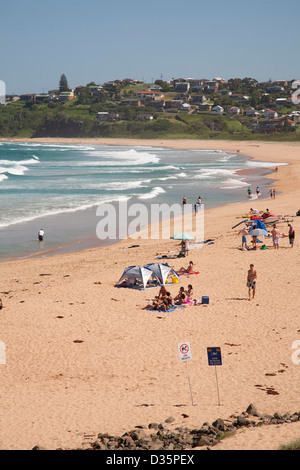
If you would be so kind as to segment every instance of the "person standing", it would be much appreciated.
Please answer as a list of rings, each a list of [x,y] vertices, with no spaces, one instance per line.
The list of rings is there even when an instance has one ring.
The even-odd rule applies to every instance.
[[[247,239],[248,232],[245,226],[239,233],[240,234],[242,234],[242,250],[244,251],[248,250]]]
[[[40,229],[38,233],[38,237],[39,241],[43,241],[45,234],[44,230],[42,229]]]
[[[251,289],[252,291],[252,299],[254,299],[256,290],[256,287],[257,273],[255,269],[253,264],[250,264],[250,269],[248,270],[247,279],[247,284],[246,284],[248,288],[249,302],[251,299]]]
[[[288,224],[289,230],[289,234],[288,232],[290,247],[293,248],[294,244],[295,235],[295,231],[292,225],[290,224]]]
[[[276,224],[273,225],[272,236],[273,242],[273,246],[275,249],[279,249],[279,242],[280,232],[276,225]]]
[[[183,200],[182,203],[184,206],[187,202],[187,200],[186,196],[183,196]]]

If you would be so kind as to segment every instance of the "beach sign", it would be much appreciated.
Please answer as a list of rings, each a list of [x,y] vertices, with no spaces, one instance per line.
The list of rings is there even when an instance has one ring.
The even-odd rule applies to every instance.
[[[191,352],[191,350],[189,342],[181,342],[183,343],[178,343],[178,348],[180,361],[183,362],[187,361],[192,359]]]
[[[208,362],[209,366],[213,366],[222,365],[221,348],[219,347],[209,347],[211,348],[207,348]]]
[[[192,359],[191,352],[190,343],[188,342],[182,342],[178,344],[179,358],[182,363],[183,361],[186,365],[186,369],[190,393],[192,405],[194,406],[192,392],[189,374],[188,367],[188,361]]]
[[[219,389],[217,372],[217,368],[216,366],[218,366],[222,365],[222,361],[221,348],[219,347],[208,347],[207,349],[208,363],[209,366],[215,366],[215,370],[216,381],[218,398],[218,403],[219,407],[221,405],[220,400]]]

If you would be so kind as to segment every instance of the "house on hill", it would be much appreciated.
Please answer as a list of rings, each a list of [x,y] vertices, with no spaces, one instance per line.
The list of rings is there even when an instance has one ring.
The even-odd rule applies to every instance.
[[[68,91],[62,92],[59,95],[59,101],[70,101],[74,99],[75,97],[73,89]]]
[[[212,106],[211,113],[213,114],[222,115],[224,112],[224,108],[221,106],[217,105],[213,107]]]
[[[278,117],[278,113],[277,112],[273,110],[268,109],[264,111],[264,118],[267,119],[276,119]]]
[[[151,91],[150,89],[146,89],[148,90],[137,92],[136,96],[141,100],[145,101],[146,99],[150,99],[153,101],[160,100],[162,99],[164,95],[159,91]]]
[[[236,115],[241,113],[241,109],[238,107],[232,106],[234,107],[229,108],[227,112],[230,114]]]

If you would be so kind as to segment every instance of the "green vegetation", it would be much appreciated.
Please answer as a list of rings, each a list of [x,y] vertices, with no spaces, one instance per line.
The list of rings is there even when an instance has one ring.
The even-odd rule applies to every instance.
[[[213,103],[227,110],[234,105],[242,110],[235,116],[226,112],[214,115],[211,110],[201,111],[193,103],[193,99],[198,93],[191,91],[186,94],[180,94],[183,101],[189,96],[192,104],[190,111],[183,111],[177,108],[164,106],[160,108],[155,101],[147,99],[142,106],[137,106],[137,93],[147,89],[152,84],[123,82],[114,82],[99,86],[94,81],[76,90],[75,98],[69,101],[60,101],[60,97],[44,99],[10,101],[0,108],[0,137],[107,137],[130,138],[159,139],[163,138],[198,139],[258,140],[289,141],[300,141],[300,124],[295,124],[284,117],[293,111],[299,110],[299,106],[295,106],[288,100],[279,105],[276,99],[281,96],[290,97],[290,87],[278,93],[265,93],[265,89],[259,88],[256,80],[249,78],[243,79],[231,79],[225,84],[220,85],[219,89],[233,93],[233,98],[226,94],[209,93],[207,103]],[[270,125],[271,132],[265,125],[266,121],[263,116],[249,117],[243,110],[252,105],[259,112],[271,106],[282,118],[277,127]],[[167,103],[178,98],[178,94],[171,85],[158,79],[155,84],[160,87],[163,94],[163,101]],[[59,86],[60,92],[69,90],[67,78],[64,74],[60,77]],[[99,112],[109,113],[107,119],[98,121],[97,116]],[[145,116],[152,116],[146,121]]]

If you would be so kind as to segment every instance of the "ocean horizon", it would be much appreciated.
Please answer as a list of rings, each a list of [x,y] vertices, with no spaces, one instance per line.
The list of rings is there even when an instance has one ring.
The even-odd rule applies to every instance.
[[[184,150],[146,146],[36,143],[26,142],[0,142],[0,261],[12,259],[46,256],[102,246],[115,241],[109,240],[98,240],[96,233],[96,227],[99,220],[96,214],[97,207],[104,204],[117,204],[120,199],[126,200],[128,205],[139,203],[148,206],[152,204],[168,204],[181,203],[184,195],[187,199],[187,203],[194,205],[200,195],[206,208],[247,201],[247,190],[250,185],[254,194],[258,185],[263,197],[267,197],[272,180],[266,178],[273,170],[275,163],[260,162],[238,153],[206,149]],[[45,229],[46,235],[42,243],[38,242],[37,233],[40,228]]]

